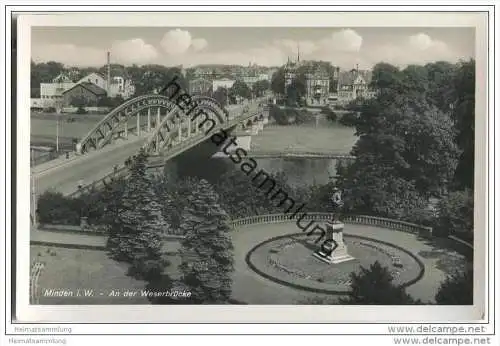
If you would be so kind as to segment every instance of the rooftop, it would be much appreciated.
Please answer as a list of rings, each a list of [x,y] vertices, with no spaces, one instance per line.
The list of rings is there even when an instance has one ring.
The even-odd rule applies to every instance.
[[[88,82],[83,82],[76,84],[76,85],[69,89],[64,91],[63,94],[68,92],[73,89],[79,86],[80,86],[86,89],[95,95],[100,96],[106,96],[107,92],[102,88],[92,83]]]

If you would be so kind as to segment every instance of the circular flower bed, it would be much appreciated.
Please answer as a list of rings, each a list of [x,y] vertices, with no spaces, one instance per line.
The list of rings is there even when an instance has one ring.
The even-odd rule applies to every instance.
[[[359,271],[361,266],[368,267],[376,261],[389,268],[393,277],[394,283],[406,287],[416,282],[423,276],[424,266],[412,253],[396,245],[360,236],[344,235],[344,241],[350,255],[356,259],[354,260],[337,264],[327,264],[314,257],[313,253],[318,249],[320,244],[316,244],[306,235],[302,233],[297,234],[275,237],[262,242],[250,250],[246,257],[246,262],[253,271],[266,278],[281,284],[299,289],[321,293],[346,294],[350,288],[350,273]]]

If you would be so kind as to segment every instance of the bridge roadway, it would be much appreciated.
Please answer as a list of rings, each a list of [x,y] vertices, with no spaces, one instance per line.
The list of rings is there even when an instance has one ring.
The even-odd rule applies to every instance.
[[[139,137],[131,135],[125,140],[120,140],[110,144],[97,151],[93,151],[81,156],[76,156],[66,161],[58,162],[42,169],[35,167],[32,170],[32,179],[34,179],[34,191],[37,196],[42,193],[48,190],[52,190],[66,194],[71,194],[77,191],[79,182],[82,181],[84,185],[88,185],[103,178],[113,172],[115,166],[122,168],[126,159],[136,154],[146,141],[148,137],[151,133],[144,133]],[[177,152],[174,147],[175,155],[199,143],[204,139],[200,137],[193,141],[187,140],[185,145]],[[250,112],[242,116],[240,120],[245,120],[258,110],[256,103]],[[232,107],[227,110],[233,114],[239,114],[241,107]],[[239,118],[229,116],[233,119],[226,126],[232,126],[239,121]],[[172,156],[170,152],[168,156]]]

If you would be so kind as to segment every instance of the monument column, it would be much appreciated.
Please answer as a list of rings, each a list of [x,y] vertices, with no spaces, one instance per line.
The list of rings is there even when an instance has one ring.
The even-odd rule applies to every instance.
[[[332,198],[332,202],[334,209],[333,219],[325,223],[326,231],[326,240],[321,244],[320,249],[314,252],[314,256],[322,261],[330,264],[334,264],[352,260],[355,258],[348,254],[347,247],[344,242],[343,235],[344,223],[340,221],[340,210],[343,205],[343,203],[339,189],[335,188]]]

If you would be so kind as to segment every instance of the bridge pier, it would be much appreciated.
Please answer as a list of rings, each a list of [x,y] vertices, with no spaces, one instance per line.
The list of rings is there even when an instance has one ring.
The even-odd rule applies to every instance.
[[[126,120],[124,124],[125,125],[124,132],[125,138],[128,138],[128,120]]]
[[[267,125],[269,121],[269,110],[266,108],[263,113],[263,125]]]
[[[147,131],[150,132],[151,130],[151,108],[148,108],[147,111]]]
[[[137,136],[140,136],[141,131],[140,124],[140,112],[138,112],[136,116],[137,118],[137,126],[136,130]]]
[[[263,131],[264,127],[264,123],[263,120],[258,120],[257,124],[258,126],[259,131]]]
[[[183,124],[182,119],[178,127],[178,141],[181,142],[182,140],[182,134]]]
[[[160,126],[161,109],[159,106],[157,109],[157,116],[156,129],[159,125]]]
[[[251,134],[253,135],[257,135],[259,131],[260,127],[257,123],[255,123],[251,125]]]

